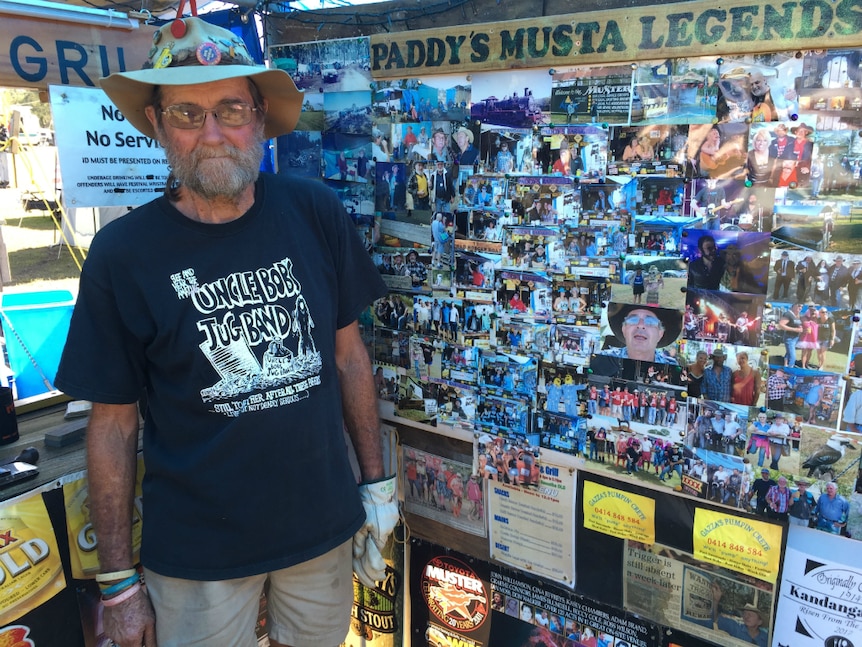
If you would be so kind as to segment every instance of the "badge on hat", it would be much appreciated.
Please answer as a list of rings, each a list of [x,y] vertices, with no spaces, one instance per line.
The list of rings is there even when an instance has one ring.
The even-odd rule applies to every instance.
[[[203,42],[196,48],[196,58],[201,65],[218,65],[221,60],[221,51],[215,43],[209,42]]]

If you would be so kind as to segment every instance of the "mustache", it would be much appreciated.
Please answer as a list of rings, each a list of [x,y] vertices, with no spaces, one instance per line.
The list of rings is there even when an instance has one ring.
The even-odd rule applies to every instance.
[[[241,155],[241,150],[235,146],[225,144],[217,146],[200,146],[195,148],[192,152],[191,157],[195,162],[208,159],[228,157],[233,160],[238,159]]]

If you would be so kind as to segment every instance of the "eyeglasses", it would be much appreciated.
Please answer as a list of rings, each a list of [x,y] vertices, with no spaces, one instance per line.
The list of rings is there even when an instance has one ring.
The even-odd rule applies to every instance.
[[[249,124],[252,118],[252,112],[259,110],[246,102],[226,102],[217,105],[214,109],[206,109],[195,104],[176,104],[168,106],[160,111],[165,116],[165,121],[172,127],[180,129],[198,129],[202,127],[208,114],[213,114],[220,125],[227,127],[239,127]]]
[[[662,327],[661,321],[656,317],[649,315],[645,316],[635,315],[629,315],[623,319],[623,325],[635,326],[642,322],[644,326],[657,328]]]

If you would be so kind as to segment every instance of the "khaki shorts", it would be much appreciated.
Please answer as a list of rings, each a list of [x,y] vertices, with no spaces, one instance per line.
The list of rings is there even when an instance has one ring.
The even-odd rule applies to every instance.
[[[220,581],[195,581],[166,577],[145,569],[145,578],[149,595],[155,610],[158,647],[191,647],[195,646],[256,647],[255,627],[259,614],[261,593],[268,578],[266,629],[271,639],[292,647],[334,647],[341,644],[348,633],[353,599],[352,544],[351,540],[321,556],[294,566],[267,574]]]

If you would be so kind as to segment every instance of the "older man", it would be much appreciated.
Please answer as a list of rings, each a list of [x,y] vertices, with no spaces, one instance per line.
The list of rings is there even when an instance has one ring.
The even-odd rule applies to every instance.
[[[749,603],[745,604],[739,611],[740,616],[720,612],[720,603],[724,592],[718,580],[714,580],[711,585],[712,601],[712,617],[714,629],[724,632],[737,639],[762,647],[768,647],[768,632],[764,622],[763,613],[756,605]]]
[[[643,307],[632,304],[621,304],[613,303],[608,306],[608,323],[613,333],[611,344],[618,347],[602,350],[603,354],[659,363],[676,364],[676,358],[662,349],[676,340],[681,332],[682,322],[680,313],[671,309],[652,307]]]
[[[834,534],[843,534],[848,519],[849,509],[849,504],[845,498],[838,494],[838,488],[837,483],[831,482],[826,485],[826,492],[821,494],[817,501],[814,512],[816,519],[816,528]]]
[[[805,479],[800,478],[796,480],[797,490],[792,492],[790,506],[788,510],[789,516],[789,522],[794,525],[808,527],[811,516],[816,506],[815,500],[811,492],[808,490],[809,482]]]
[[[336,195],[318,183],[259,173],[263,141],[292,131],[303,101],[287,73],[255,65],[241,39],[196,17],[171,22],[157,30],[147,70],[114,74],[101,85],[130,123],[163,146],[172,170],[165,195],[111,223],[97,234],[82,272],[80,290],[56,384],[67,394],[94,402],[87,435],[90,512],[98,538],[105,634],[122,647],[189,645],[254,645],[260,594],[268,582],[267,625],[271,645],[339,645],[348,631],[353,593],[352,570],[370,587],[386,573],[380,553],[398,518],[393,479],[385,479],[373,376],[357,323],[358,315],[386,290]],[[144,521],[141,554],[147,588],[139,584],[132,549],[132,512],[137,461],[139,400],[144,394]],[[357,488],[343,439],[345,425],[355,448],[364,485]]]

